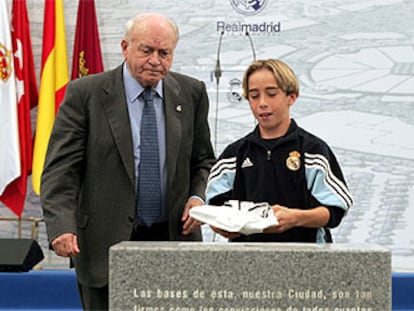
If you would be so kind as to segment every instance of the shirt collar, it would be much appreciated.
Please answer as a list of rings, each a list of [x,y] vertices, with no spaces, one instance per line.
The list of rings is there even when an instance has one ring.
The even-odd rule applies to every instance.
[[[132,102],[137,99],[138,95],[139,97],[144,90],[144,89],[132,76],[128,70],[128,69],[125,62],[124,61],[123,70],[123,76],[126,94],[128,98],[129,101]],[[163,80],[160,80],[154,89],[158,95],[159,97],[163,98]]]

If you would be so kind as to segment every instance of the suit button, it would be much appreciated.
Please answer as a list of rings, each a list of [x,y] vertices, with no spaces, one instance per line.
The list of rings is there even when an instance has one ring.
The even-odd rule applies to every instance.
[[[130,216],[128,216],[128,221],[131,223],[135,222],[134,221],[134,217]]]

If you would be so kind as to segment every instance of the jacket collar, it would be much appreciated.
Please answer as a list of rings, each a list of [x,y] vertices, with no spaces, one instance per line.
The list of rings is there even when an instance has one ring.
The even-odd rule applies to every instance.
[[[291,123],[286,133],[282,136],[274,139],[275,143],[274,142],[274,146],[278,146],[290,141],[295,140],[297,136],[297,131],[298,127],[297,124],[294,119],[291,119]],[[265,143],[265,139],[261,138],[260,133],[259,127],[257,124],[255,128],[246,138],[247,140],[254,143],[267,149],[267,145]]]

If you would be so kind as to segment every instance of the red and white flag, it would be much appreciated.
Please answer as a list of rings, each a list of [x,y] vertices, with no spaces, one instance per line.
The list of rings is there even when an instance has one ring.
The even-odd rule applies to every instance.
[[[16,86],[13,59],[13,54],[8,14],[8,10],[6,4],[6,0],[0,0],[0,100],[0,144],[1,148],[0,159],[0,195],[2,195],[6,187],[21,174],[18,128],[16,90]]]
[[[0,200],[14,212],[17,216],[21,216],[24,206],[27,190],[27,176],[31,173],[32,159],[32,135],[30,109],[37,105],[38,95],[37,85],[34,67],[32,48],[30,34],[30,29],[27,11],[26,0],[13,0],[12,7],[12,30],[11,34],[14,57],[14,63],[17,93],[17,108],[20,150],[21,174],[18,178],[8,185],[0,198]]]

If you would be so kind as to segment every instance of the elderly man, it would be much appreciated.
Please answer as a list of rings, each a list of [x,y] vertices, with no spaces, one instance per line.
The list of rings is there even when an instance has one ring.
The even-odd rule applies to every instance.
[[[125,62],[115,69],[69,82],[64,99],[58,112],[50,140],[41,182],[41,201],[50,242],[57,255],[70,257],[75,266],[83,305],[86,310],[104,310],[108,308],[108,255],[109,247],[121,241],[130,240],[138,241],[201,240],[200,223],[189,217],[189,208],[203,204],[206,181],[211,167],[215,160],[207,119],[208,115],[208,98],[204,83],[193,78],[170,71],[178,38],[178,27],[166,16],[151,13],[136,16],[127,22],[125,34],[121,44]]]

